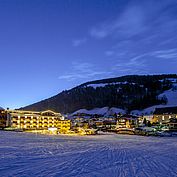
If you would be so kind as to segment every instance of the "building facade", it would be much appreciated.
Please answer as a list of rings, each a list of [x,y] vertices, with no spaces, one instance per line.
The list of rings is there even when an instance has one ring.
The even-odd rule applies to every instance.
[[[6,110],[0,109],[0,127],[1,129],[6,127],[7,117],[7,115],[5,111]]]
[[[165,124],[167,124],[170,120],[171,119],[177,119],[177,107],[167,107],[163,108],[156,108],[153,116],[152,123]]]
[[[130,129],[134,128],[138,125],[139,119],[138,121],[138,117],[130,115],[126,115],[122,116],[118,118],[117,119],[116,128],[119,129],[125,128]]]
[[[59,113],[54,112],[50,110],[45,111],[41,112],[28,111],[14,110],[7,110],[7,124],[8,126],[13,128],[29,130],[31,129],[46,130],[50,128],[57,128],[58,130],[62,129],[69,130],[70,128],[70,120],[64,120],[63,116]]]
[[[71,121],[69,120],[59,120],[57,126],[57,127],[59,131],[59,133],[67,133],[71,128]]]

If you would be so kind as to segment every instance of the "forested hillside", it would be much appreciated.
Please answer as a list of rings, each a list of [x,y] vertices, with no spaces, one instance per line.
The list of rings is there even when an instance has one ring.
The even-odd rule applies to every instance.
[[[50,98],[28,106],[21,109],[39,111],[49,109],[63,113],[70,113],[82,108],[88,109],[92,109],[96,107],[102,107],[106,106],[111,107],[115,107],[127,110],[129,112],[132,110],[140,110],[145,108],[151,106],[159,104],[166,104],[168,100],[166,97],[158,98],[158,95],[171,88],[173,83],[177,81],[177,74],[173,74],[169,75],[149,75],[145,76],[133,75],[126,76],[114,78],[100,80],[88,82],[69,90],[64,91],[55,96]]]

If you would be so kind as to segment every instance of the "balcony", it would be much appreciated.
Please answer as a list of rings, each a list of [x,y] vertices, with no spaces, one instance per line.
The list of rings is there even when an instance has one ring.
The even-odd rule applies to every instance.
[[[33,127],[38,125],[33,123],[32,125]]]

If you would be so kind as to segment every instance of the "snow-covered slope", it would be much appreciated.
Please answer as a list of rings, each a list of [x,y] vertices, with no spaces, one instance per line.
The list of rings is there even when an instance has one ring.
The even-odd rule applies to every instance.
[[[159,99],[165,96],[167,99],[168,100],[167,104],[159,105],[155,105],[147,108],[143,110],[135,110],[131,111],[131,114],[136,115],[151,115],[155,111],[155,107],[156,108],[166,107],[177,106],[177,85],[175,82],[172,89],[166,91],[158,96]],[[118,108],[114,107],[110,108],[108,107],[105,107],[101,108],[95,108],[91,110],[84,109],[80,109],[80,110],[74,112],[72,115],[79,113],[83,113],[92,115],[93,114],[97,114],[107,116],[114,115],[116,113],[120,113],[125,114],[126,112],[125,110]],[[96,86],[104,86],[102,85],[96,84],[93,86],[92,84],[92,87],[96,88]]]
[[[125,112],[125,110],[119,108],[111,107],[113,108],[106,107],[102,107],[104,108],[96,108],[89,110],[85,109],[81,109],[77,111],[76,111],[73,113],[71,114],[74,115],[80,113],[89,114],[91,115],[96,114],[108,116],[109,115],[114,115],[116,113],[120,113],[124,114]]]
[[[136,115],[152,115],[156,108],[167,107],[167,105],[155,105],[153,106],[152,106],[142,110],[135,110],[131,111],[131,114]]]
[[[106,112],[105,116],[114,115],[115,113],[118,114],[119,113],[124,114],[127,112],[124,110],[119,108],[113,107],[111,108]]]
[[[177,106],[177,84],[173,84],[173,88],[169,90],[166,91],[158,96],[160,98],[161,98],[165,96],[166,97],[168,101],[167,106]]]
[[[155,108],[170,107],[177,106],[177,85],[175,82],[173,85],[173,88],[169,90],[166,91],[158,96],[158,98],[161,98],[165,96],[166,97],[168,102],[166,103],[168,104],[163,105],[165,104],[161,105],[155,105],[147,108],[143,110],[135,110],[131,111],[131,114],[138,115],[148,115],[153,114],[153,113],[155,110]]]
[[[63,91],[54,96],[49,98],[27,106],[20,109],[27,110],[40,111],[44,110],[49,109],[66,114],[70,114],[77,110],[82,109],[93,109],[99,107],[109,106],[109,108],[114,107],[121,108],[127,110],[133,109],[142,109],[152,105],[156,104],[157,99],[157,94],[152,93],[162,93],[163,88],[170,88],[171,83],[176,83],[177,78],[177,74],[171,74],[165,75],[130,75],[105,79],[90,81],[77,86],[71,89]],[[143,102],[141,102],[141,107],[139,104],[141,98],[145,98],[146,95],[152,95],[153,98],[149,97]],[[158,104],[165,102],[162,99]],[[85,112],[89,110],[81,110]]]
[[[0,110],[4,110],[4,108],[0,107]]]

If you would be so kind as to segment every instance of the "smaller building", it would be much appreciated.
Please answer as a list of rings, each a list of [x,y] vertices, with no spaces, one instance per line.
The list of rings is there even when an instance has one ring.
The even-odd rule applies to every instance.
[[[125,129],[123,128],[128,129],[132,129],[136,127],[137,125],[138,127],[138,117],[136,116],[128,115],[124,115],[118,118],[117,119],[116,128],[119,129]]]
[[[96,123],[95,124],[96,128],[102,128],[104,125],[104,120],[98,120],[94,122]]]
[[[107,129],[105,130],[115,130],[116,128],[116,120],[115,119],[113,120],[104,120],[103,123],[103,127]]]

